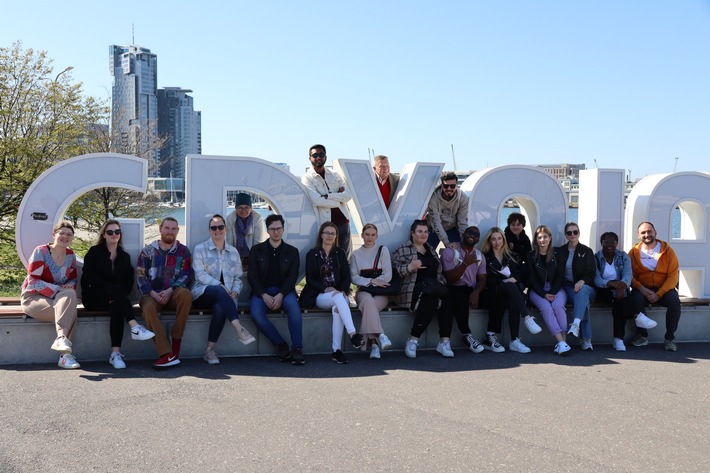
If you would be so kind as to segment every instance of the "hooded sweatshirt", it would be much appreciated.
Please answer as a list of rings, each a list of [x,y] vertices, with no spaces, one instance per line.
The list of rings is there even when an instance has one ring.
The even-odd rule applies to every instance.
[[[463,234],[468,226],[467,222],[469,198],[458,188],[452,199],[447,201],[443,197],[441,190],[441,186],[437,186],[428,204],[427,217],[429,224],[442,242],[446,245],[450,244],[446,231],[454,228],[458,228],[460,234]]]
[[[679,263],[676,255],[673,249],[665,241],[656,240],[661,243],[661,247],[658,258],[656,270],[652,272],[642,264],[641,259],[640,250],[641,242],[637,243],[629,252],[629,256],[631,260],[632,272],[631,288],[638,289],[642,286],[649,288],[657,288],[656,292],[660,298],[669,291],[677,287],[679,280]]]

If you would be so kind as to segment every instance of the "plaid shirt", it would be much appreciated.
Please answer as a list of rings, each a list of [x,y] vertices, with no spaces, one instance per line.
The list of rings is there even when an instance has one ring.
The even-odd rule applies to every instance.
[[[412,242],[408,241],[397,248],[392,258],[392,271],[398,273],[402,279],[402,286],[400,294],[393,297],[396,304],[410,310],[417,277],[417,271],[410,272],[408,266],[417,251]],[[437,270],[437,279],[443,284],[447,284],[442,273],[442,267],[439,263]],[[425,243],[425,247],[428,252],[438,260],[439,259],[435,252],[428,243]]]

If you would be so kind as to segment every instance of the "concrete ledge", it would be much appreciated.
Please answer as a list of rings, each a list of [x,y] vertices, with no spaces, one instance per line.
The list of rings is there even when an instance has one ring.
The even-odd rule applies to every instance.
[[[0,317],[0,365],[56,362],[58,355],[48,347],[55,338],[54,325],[23,317]],[[74,339],[75,354],[80,361],[108,360],[110,352],[109,317],[105,316],[79,318]],[[231,326],[226,325],[216,347],[218,354],[222,357],[272,355],[274,348],[268,340],[257,331],[249,315],[239,316],[242,322],[258,340],[247,347],[241,344]],[[331,328],[332,320],[330,312],[308,311],[303,313],[303,327],[304,349],[306,354],[331,353]],[[684,306],[676,338],[677,342],[710,342],[710,306]],[[202,356],[206,343],[210,315],[191,315],[188,321],[183,342],[181,358],[198,358]],[[410,312],[398,310],[382,311],[381,315],[383,327],[393,343],[392,350],[401,351],[410,332],[413,316]],[[597,345],[612,344],[612,318],[609,308],[592,308],[593,344]],[[154,347],[150,341],[133,341],[126,325],[121,352],[129,359],[156,359]],[[543,330],[540,334],[530,335],[521,323],[521,337],[526,344],[532,347],[552,348],[553,340],[542,321],[538,318]],[[665,330],[665,308],[650,308],[646,313],[658,322],[658,326],[648,332],[652,343],[662,343]],[[489,313],[483,309],[470,312],[469,322],[473,335],[480,339],[485,332]],[[434,320],[420,341],[420,349],[434,349],[438,341],[438,324]],[[288,340],[287,318],[282,314],[271,314],[270,318],[283,336]],[[451,344],[456,348],[463,348],[461,337],[454,323]],[[174,316],[167,315],[162,318],[168,332],[174,322]],[[354,352],[345,336],[342,344],[345,352]],[[504,323],[503,343],[508,346],[507,319]],[[633,322],[628,322],[627,327],[627,338],[634,334]],[[353,310],[356,328],[360,325],[360,312]],[[577,341],[570,336],[570,341],[573,345]]]

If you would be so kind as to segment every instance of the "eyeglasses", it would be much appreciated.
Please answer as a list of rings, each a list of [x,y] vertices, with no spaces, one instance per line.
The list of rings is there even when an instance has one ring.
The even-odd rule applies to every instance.
[[[326,154],[322,152],[318,152],[310,155],[311,158],[322,158],[326,156]]]
[[[442,188],[447,189],[455,189],[457,185],[458,184],[442,184]]]
[[[213,231],[220,231],[225,229],[225,225],[221,224],[221,225],[210,226],[210,230]]]
[[[330,231],[332,232],[324,232],[326,231],[322,232],[322,235],[330,237],[336,236],[336,232]]]
[[[113,236],[114,234],[117,235],[121,235],[122,231],[120,229],[112,230],[111,231],[110,229],[105,231],[106,235]]]
[[[565,232],[567,236],[578,235],[579,235],[579,230],[570,230]]]
[[[284,227],[270,227],[266,229],[269,231],[276,232],[282,232],[284,229]]]

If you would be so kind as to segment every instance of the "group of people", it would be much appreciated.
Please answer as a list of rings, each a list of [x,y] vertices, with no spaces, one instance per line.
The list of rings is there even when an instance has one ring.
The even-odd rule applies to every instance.
[[[680,302],[676,288],[678,281],[678,260],[669,244],[656,239],[655,227],[648,221],[638,225],[639,242],[628,254],[617,249],[618,235],[607,231],[600,238],[602,249],[595,254],[579,241],[579,227],[570,221],[565,227],[566,244],[554,248],[552,230],[543,224],[536,228],[531,242],[525,233],[526,218],[520,213],[510,214],[505,230],[495,227],[488,231],[479,250],[480,230],[467,224],[468,197],[458,188],[455,173],[445,173],[430,199],[425,219],[413,221],[408,240],[391,253],[385,245],[377,245],[378,229],[373,223],[362,227],[362,246],[352,252],[347,202],[352,197],[343,179],[324,166],[327,160],[325,146],[318,144],[308,150],[312,167],[302,178],[303,185],[312,192],[322,221],[314,247],[306,253],[305,284],[299,296],[296,292],[300,261],[299,250],[283,241],[285,220],[277,214],[263,218],[252,210],[250,195],[239,193],[233,211],[226,219],[217,213],[208,220],[210,238],[196,245],[192,252],[177,240],[178,222],[169,216],[159,223],[160,238],[142,249],[134,269],[123,247],[120,222],[108,219],[100,229],[98,241],[86,254],[80,282],[71,245],[75,230],[69,222],[61,222],[53,228],[52,241],[33,250],[20,300],[26,315],[55,324],[57,337],[50,348],[59,352],[59,367],[80,368],[72,352],[72,338],[77,318],[77,285],[81,283],[81,300],[87,309],[110,313],[111,365],[118,370],[127,367],[120,351],[126,321],[134,340],[153,340],[159,358],[152,364],[162,368],[179,364],[182,338],[191,307],[212,310],[203,360],[212,365],[220,362],[214,347],[228,319],[241,343],[252,344],[256,339],[239,321],[238,299],[248,282],[250,315],[256,327],[272,343],[281,361],[304,365],[301,313],[305,307],[332,310],[332,360],[342,365],[349,362],[342,348],[344,329],[353,348],[368,351],[370,358],[377,359],[392,345],[382,326],[379,313],[392,301],[414,313],[412,328],[405,344],[405,356],[415,359],[419,339],[435,317],[438,321],[440,338],[435,351],[446,357],[454,357],[450,339],[455,321],[467,349],[475,353],[506,351],[498,339],[507,310],[511,352],[530,353],[520,337],[521,322],[532,335],[542,330],[528,310],[528,301],[537,308],[556,343],[554,351],[561,355],[571,350],[566,336],[579,337],[581,350],[593,350],[589,307],[594,298],[612,303],[615,349],[623,352],[625,320],[633,318],[638,329],[632,345],[648,345],[648,330],[657,324],[642,312],[649,303],[667,307],[665,350],[676,351],[674,336],[680,316]],[[385,207],[390,206],[399,180],[389,172],[387,156],[376,156],[373,169]],[[480,343],[469,329],[469,310],[487,307],[489,314],[487,329]],[[281,310],[287,315],[290,346],[266,314]],[[363,316],[359,332],[356,328],[349,305],[351,284],[357,288],[354,299]],[[135,283],[138,288],[144,326],[135,320],[131,295]],[[175,319],[169,337],[159,317],[162,309],[174,309]],[[566,305],[572,303],[573,317],[568,321]]]

